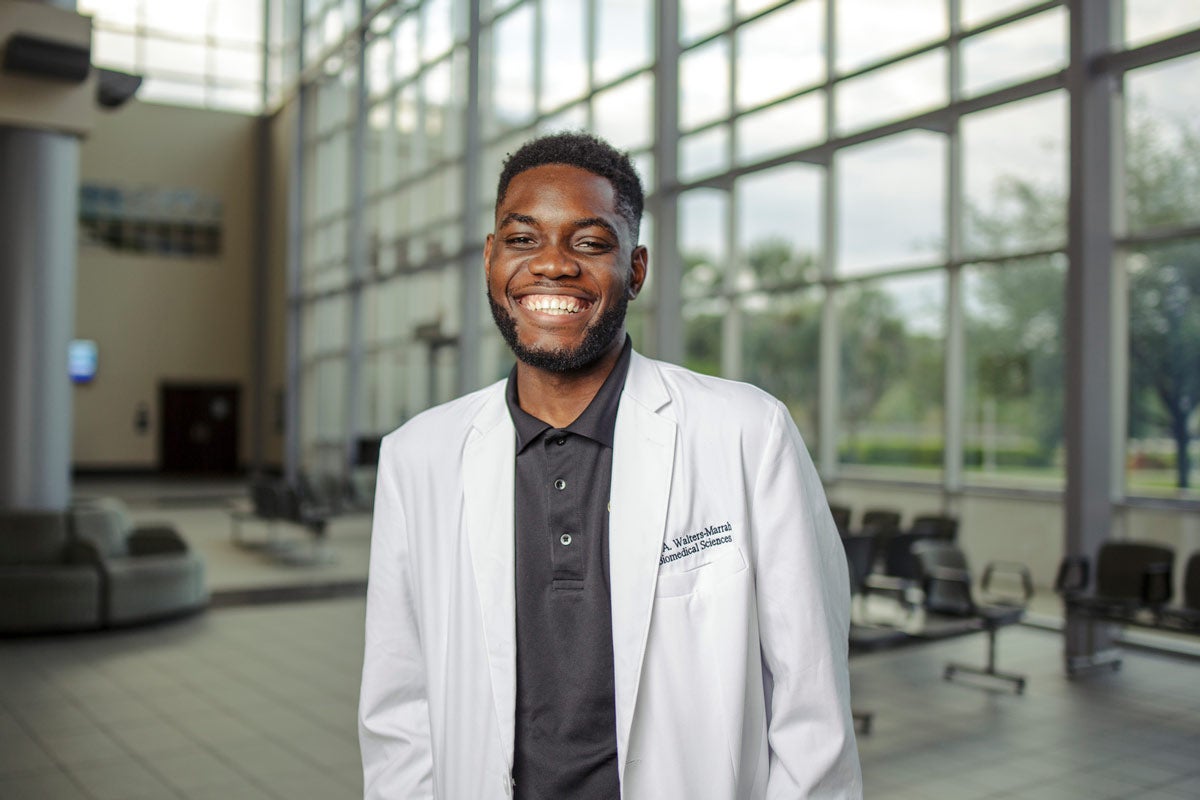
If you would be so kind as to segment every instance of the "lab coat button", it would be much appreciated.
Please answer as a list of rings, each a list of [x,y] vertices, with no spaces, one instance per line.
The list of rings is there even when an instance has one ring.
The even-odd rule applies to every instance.
[[[557,479],[554,483],[555,488],[561,491],[566,488],[566,484],[565,480],[561,479]]]
[[[563,533],[560,537],[561,544],[565,546],[569,546],[572,542],[572,538],[571,534],[567,533]]]

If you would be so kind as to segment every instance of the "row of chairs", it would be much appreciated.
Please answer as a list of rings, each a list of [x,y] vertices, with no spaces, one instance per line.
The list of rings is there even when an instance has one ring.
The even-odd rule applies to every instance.
[[[337,515],[370,510],[374,497],[364,497],[354,483],[341,481],[328,477],[315,477],[301,473],[294,485],[280,478],[261,476],[252,480],[249,489],[251,505],[249,509],[238,508],[231,510],[231,536],[235,544],[245,548],[259,550],[290,563],[317,564],[333,561],[327,545],[327,530],[330,521]],[[280,539],[278,527],[281,523],[302,528],[312,536],[312,548],[306,555],[298,552],[294,542]],[[251,522],[265,525],[266,535],[264,540],[252,541],[245,538],[243,526]]]
[[[1010,682],[1017,693],[1024,692],[1026,677],[996,669],[996,632],[1001,628],[1021,621],[1033,593],[1032,578],[1026,566],[1008,562],[991,562],[984,569],[976,597],[971,570],[965,553],[955,543],[935,535],[894,534],[881,542],[886,550],[882,559],[876,557],[881,538],[870,532],[843,536],[856,608],[856,620],[851,629],[851,650],[866,651],[948,638],[975,632],[986,632],[988,641],[987,660],[983,667],[952,663],[945,666],[944,677],[949,681],[961,672]],[[884,621],[870,619],[871,597],[886,597],[901,614]]]
[[[1091,574],[1091,560],[1082,556],[1070,556],[1063,560],[1058,572],[1055,589],[1063,598],[1067,613],[1085,619],[1090,629],[1097,622],[1126,624],[1178,633],[1200,635],[1200,551],[1192,553],[1184,568],[1182,590],[1177,598],[1174,590],[1175,550],[1163,544],[1138,541],[1110,541],[1098,549],[1094,583]],[[1091,654],[1068,660],[1068,674],[1106,664],[1119,669],[1120,661],[1113,653],[1095,655]]]
[[[853,535],[872,535],[883,540],[899,534],[910,534],[922,537],[939,539],[952,542],[957,539],[958,525],[957,518],[949,515],[932,513],[916,515],[907,528],[901,527],[902,517],[900,512],[892,509],[870,508],[863,511],[857,529],[852,527],[852,511],[850,507],[831,503],[830,508],[836,527],[842,536]]]

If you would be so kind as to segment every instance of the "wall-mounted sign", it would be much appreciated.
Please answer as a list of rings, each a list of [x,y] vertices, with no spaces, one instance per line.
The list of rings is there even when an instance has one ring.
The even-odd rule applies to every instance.
[[[214,256],[220,252],[222,233],[222,204],[219,198],[196,189],[175,189],[155,187],[122,187],[117,185],[85,183],[80,188],[79,220],[83,244],[98,245],[121,251],[172,256]]]
[[[90,383],[96,376],[98,364],[98,347],[96,342],[92,340],[75,339],[69,343],[68,360],[69,375],[73,383],[80,384]]]

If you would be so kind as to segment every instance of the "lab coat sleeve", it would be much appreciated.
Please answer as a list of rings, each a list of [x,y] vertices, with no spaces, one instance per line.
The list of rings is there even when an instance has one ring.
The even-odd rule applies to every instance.
[[[764,675],[767,691],[769,766],[766,798],[862,798],[862,782],[850,707],[848,666],[849,584],[845,558],[817,472],[790,414],[777,401],[752,495],[757,597]]]
[[[419,629],[407,525],[397,482],[398,468],[394,443],[386,438],[381,452],[372,533],[365,630],[365,648],[359,707],[359,737],[363,767],[365,800],[400,798],[415,800],[434,797],[432,750],[424,662]]]

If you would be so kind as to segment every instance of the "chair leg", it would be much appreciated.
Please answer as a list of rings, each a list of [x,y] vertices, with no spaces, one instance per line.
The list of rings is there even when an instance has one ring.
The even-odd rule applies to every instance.
[[[873,719],[873,712],[858,710],[852,710],[852,716],[855,727],[858,732],[865,736],[870,735]]]
[[[1026,676],[1017,674],[999,671],[995,665],[997,627],[991,626],[986,629],[988,636],[988,651],[986,667],[979,667],[953,662],[948,663],[945,668],[943,676],[946,681],[952,681],[957,673],[963,673],[1000,680],[1013,684],[1016,695],[1023,694],[1026,683]]]

